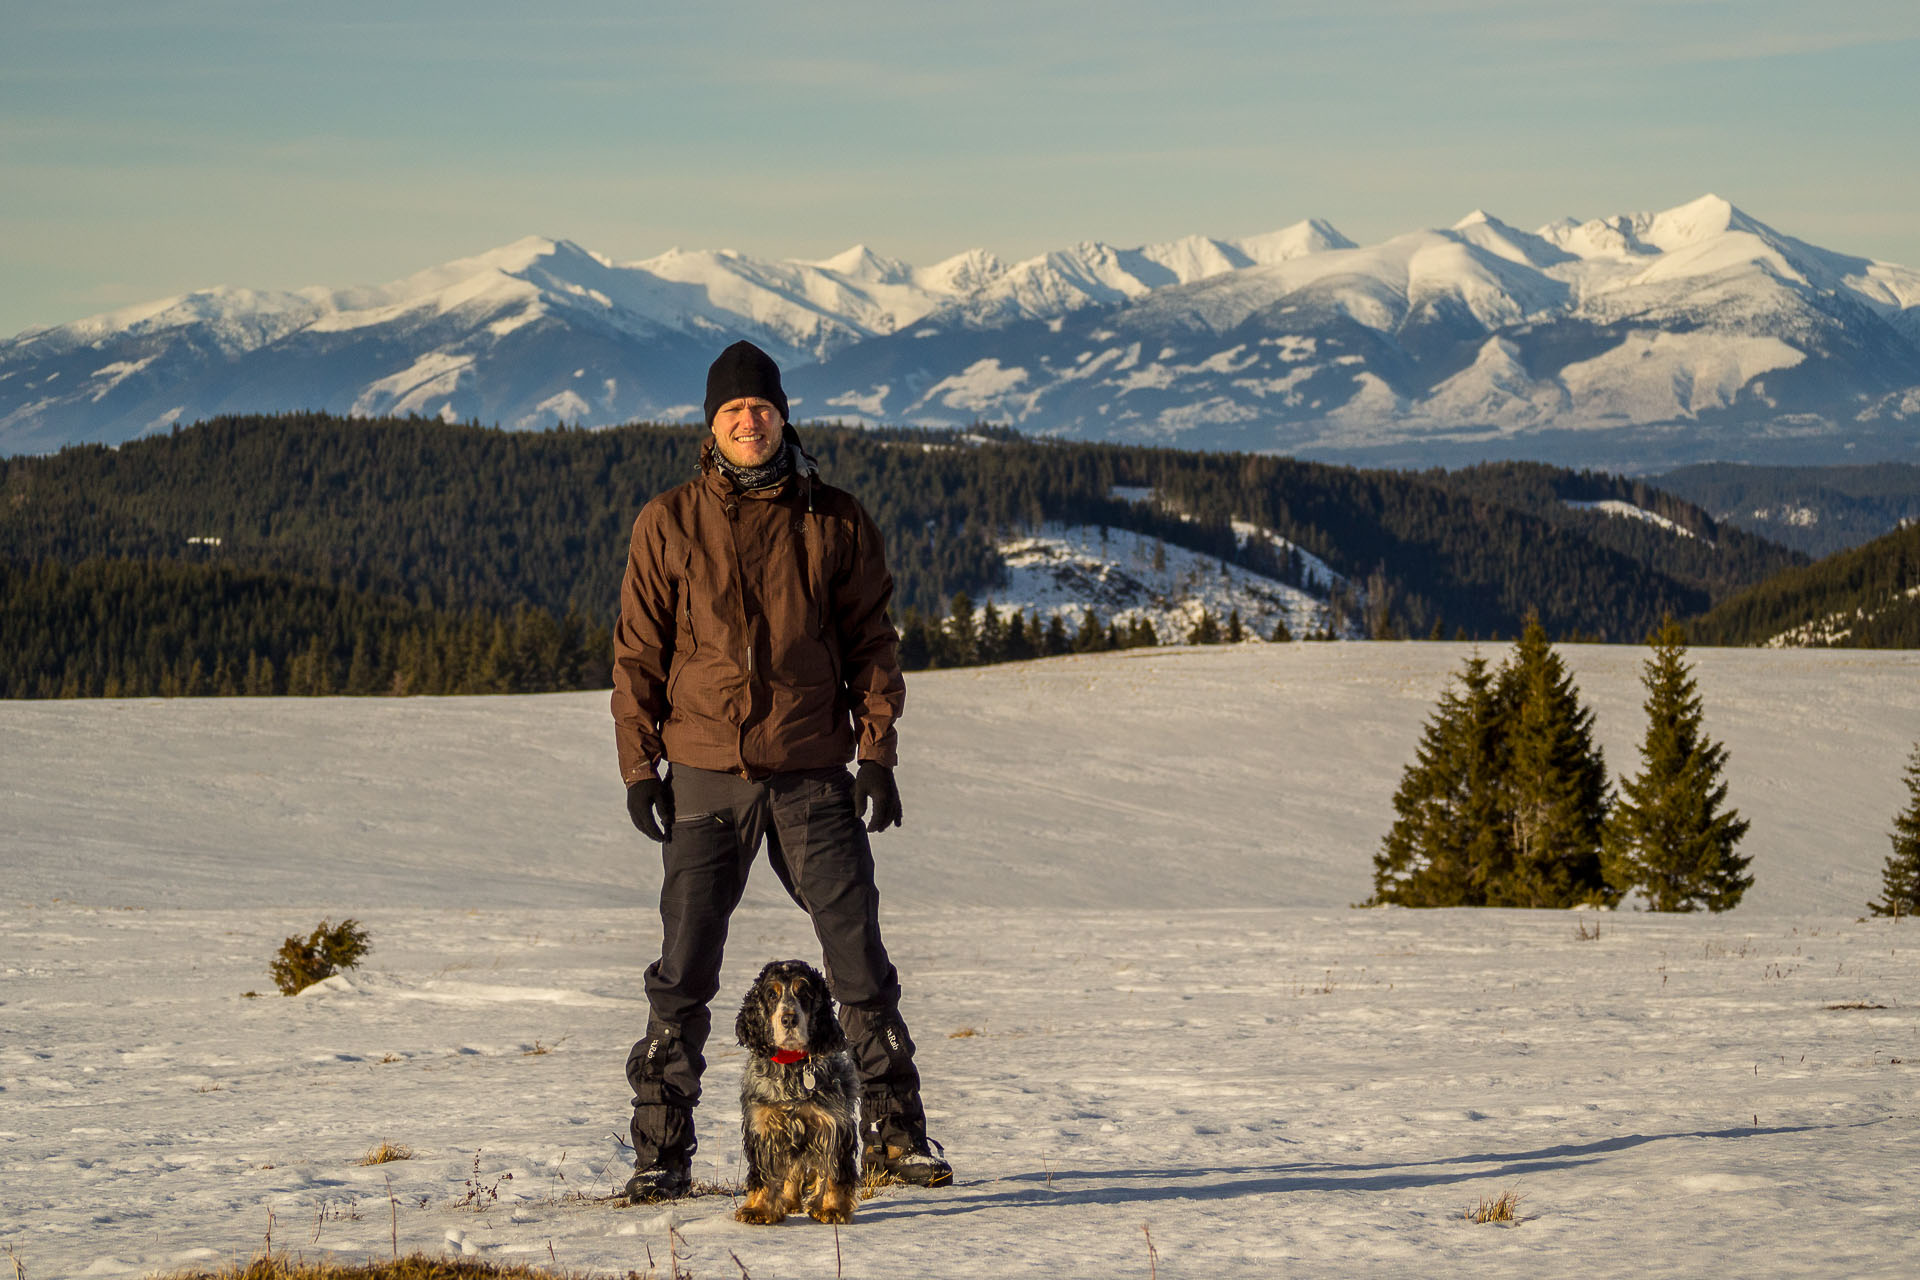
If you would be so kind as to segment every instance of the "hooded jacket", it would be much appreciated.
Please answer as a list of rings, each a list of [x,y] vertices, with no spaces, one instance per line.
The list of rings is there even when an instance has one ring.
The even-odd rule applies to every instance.
[[[629,783],[654,774],[659,760],[750,777],[844,764],[856,757],[892,767],[897,761],[894,723],[904,707],[904,682],[897,660],[898,636],[886,613],[893,589],[877,526],[852,495],[821,482],[790,425],[784,434],[795,464],[786,480],[768,489],[743,493],[716,463],[711,440],[702,449],[697,476],[648,502],[634,522],[614,641],[612,708],[622,779]]]

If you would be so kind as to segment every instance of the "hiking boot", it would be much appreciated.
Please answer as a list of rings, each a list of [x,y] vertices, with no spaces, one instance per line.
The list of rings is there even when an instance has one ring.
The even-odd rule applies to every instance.
[[[636,1172],[627,1182],[624,1192],[629,1204],[642,1204],[679,1198],[687,1195],[692,1187],[690,1159],[668,1153],[659,1157],[652,1163]]]
[[[936,1141],[922,1137],[908,1147],[894,1143],[865,1147],[863,1154],[863,1173],[869,1176],[883,1174],[891,1180],[910,1185],[925,1187],[938,1187],[952,1184],[952,1167],[944,1158],[944,1147]],[[937,1155],[929,1151],[929,1145],[940,1150]]]

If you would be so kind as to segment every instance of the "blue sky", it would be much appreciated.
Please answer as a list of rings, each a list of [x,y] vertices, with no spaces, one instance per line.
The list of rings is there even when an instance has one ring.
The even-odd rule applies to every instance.
[[[678,246],[821,258],[856,241],[921,264],[979,245],[1010,260],[1089,238],[1127,246],[1192,233],[1241,236],[1323,216],[1359,242],[1453,221],[1478,206],[1516,225],[1667,207],[1712,190],[1780,229],[1831,248],[1920,265],[1920,6],[1910,1],[1534,0],[1133,3],[702,3],[283,0],[0,0],[0,335],[213,284],[274,288],[378,282],[535,233],[568,238],[624,261]]]

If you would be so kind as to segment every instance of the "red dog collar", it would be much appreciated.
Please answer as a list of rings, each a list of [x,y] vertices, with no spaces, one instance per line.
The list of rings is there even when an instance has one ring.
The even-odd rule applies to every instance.
[[[804,1060],[808,1055],[805,1051],[785,1050],[779,1050],[771,1054],[771,1059],[774,1063],[782,1065],[790,1065]]]

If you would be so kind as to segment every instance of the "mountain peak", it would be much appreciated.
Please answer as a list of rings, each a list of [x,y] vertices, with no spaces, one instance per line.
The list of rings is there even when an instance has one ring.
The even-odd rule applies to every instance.
[[[488,267],[507,273],[522,271],[540,258],[552,256],[567,242],[540,235],[528,235],[507,244],[463,260],[462,264],[477,267]],[[570,246],[577,252],[583,252],[576,246]]]
[[[833,256],[803,264],[851,278],[874,283],[895,283],[907,278],[909,270],[903,262],[877,254],[864,243],[856,243],[840,253]]]
[[[1758,223],[1728,201],[1711,192],[1689,202],[1647,217],[1643,230],[1639,229],[1639,239],[1664,251],[1686,246],[1732,231],[1756,231],[1761,229]]]
[[[1324,219],[1312,218],[1272,231],[1231,242],[1256,263],[1266,265],[1325,251],[1355,248],[1355,244]]]

